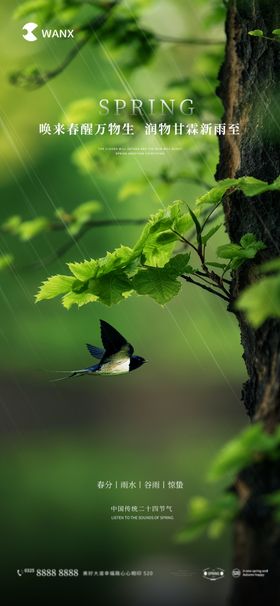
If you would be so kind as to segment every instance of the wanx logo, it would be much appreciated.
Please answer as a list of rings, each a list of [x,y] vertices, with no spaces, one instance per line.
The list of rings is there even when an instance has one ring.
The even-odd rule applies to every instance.
[[[38,26],[36,23],[30,22],[24,25],[22,29],[27,32],[25,33],[27,34],[23,34],[23,38],[28,41],[31,42],[36,41],[37,39],[36,35],[33,34],[33,32]]]
[[[41,29],[41,34],[43,38],[74,38],[74,30],[66,29]],[[29,42],[33,42],[39,38],[33,33],[36,28],[38,28],[38,24],[31,22],[24,24],[23,29],[26,33],[22,35],[24,39]]]

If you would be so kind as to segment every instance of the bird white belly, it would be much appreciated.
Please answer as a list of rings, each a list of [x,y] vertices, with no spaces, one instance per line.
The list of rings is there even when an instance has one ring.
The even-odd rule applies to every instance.
[[[129,358],[127,359],[123,359],[118,361],[112,360],[113,361],[110,360],[106,363],[102,365],[102,369],[96,372],[99,374],[111,375],[120,374],[124,374],[128,372],[129,372],[130,359]]]

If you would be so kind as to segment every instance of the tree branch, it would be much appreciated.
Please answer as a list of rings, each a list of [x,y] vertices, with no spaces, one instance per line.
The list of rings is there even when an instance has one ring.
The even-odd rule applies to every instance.
[[[85,223],[78,234],[74,238],[74,236],[62,245],[54,254],[44,258],[34,263],[24,267],[23,270],[27,270],[39,268],[43,264],[49,265],[66,254],[91,228],[96,227],[106,227],[114,225],[115,226],[132,225],[136,226],[145,224],[147,219],[120,219],[116,220],[90,220]],[[51,224],[49,229],[54,231],[58,231],[68,228],[67,224],[60,222],[55,222]]]
[[[195,38],[178,38],[167,35],[165,35],[155,34],[155,40],[165,43],[184,44],[189,45],[210,46],[224,45],[226,41],[218,40],[203,39]]]
[[[132,219],[123,219],[109,219],[93,220],[89,220],[85,222],[83,227],[90,227],[88,228],[97,227],[106,227],[114,225],[114,226],[131,225],[143,225],[147,220],[146,218]],[[63,230],[69,226],[61,221],[57,221],[50,224],[50,229],[56,231]]]
[[[227,302],[230,303],[231,300],[230,297],[226,297],[226,296],[210,287],[206,286],[206,285],[199,282],[197,282],[188,276],[182,274],[181,277],[182,278],[186,281],[192,284],[196,285],[205,290],[221,298]]]
[[[15,72],[10,75],[10,84],[22,86],[30,90],[33,90],[42,86],[61,73],[65,70],[91,38],[95,32],[99,30],[106,22],[113,8],[119,4],[119,0],[113,0],[110,2],[106,2],[102,7],[107,11],[91,20],[82,26],[75,29],[74,34],[83,34],[83,37],[74,45],[61,63],[55,68],[46,72],[42,72],[38,69],[33,70],[31,73],[25,73],[24,70]]]

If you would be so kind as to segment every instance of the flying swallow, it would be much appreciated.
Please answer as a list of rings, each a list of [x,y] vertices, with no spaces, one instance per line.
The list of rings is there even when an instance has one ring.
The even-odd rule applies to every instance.
[[[105,321],[100,320],[101,334],[101,338],[104,349],[95,346],[88,343],[86,345],[89,352],[93,357],[99,360],[98,363],[83,369],[71,371],[71,374],[58,380],[62,380],[76,376],[89,375],[118,375],[130,372],[142,366],[146,361],[143,357],[134,355],[134,348],[115,328]]]

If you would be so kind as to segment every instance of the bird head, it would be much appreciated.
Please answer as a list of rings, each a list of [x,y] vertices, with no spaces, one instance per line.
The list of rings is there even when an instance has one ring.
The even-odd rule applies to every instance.
[[[134,370],[138,368],[148,361],[143,358],[144,357],[133,355],[130,362],[130,370]]]

